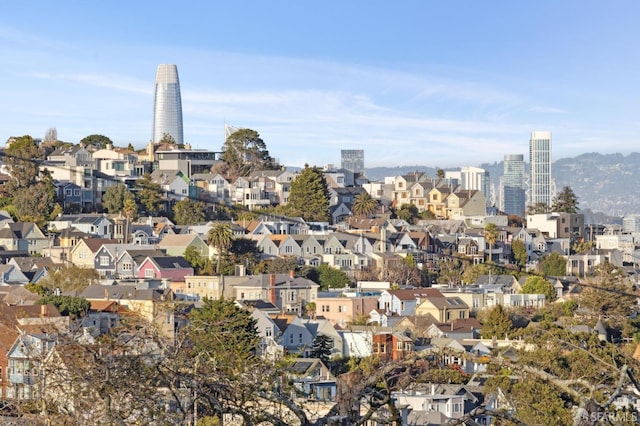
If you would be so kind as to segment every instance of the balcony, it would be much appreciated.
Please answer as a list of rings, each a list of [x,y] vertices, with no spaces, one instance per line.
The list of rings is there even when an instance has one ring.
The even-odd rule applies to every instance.
[[[32,385],[36,384],[39,378],[39,376],[35,375],[37,376],[26,374],[10,374],[9,377],[9,382],[12,384],[19,384]]]

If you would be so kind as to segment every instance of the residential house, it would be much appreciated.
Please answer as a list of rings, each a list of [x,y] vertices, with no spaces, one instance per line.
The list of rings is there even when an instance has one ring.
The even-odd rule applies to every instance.
[[[62,215],[53,220],[49,221],[48,227],[57,231],[63,230],[69,228],[75,228],[80,231],[94,236],[100,238],[109,239],[113,237],[113,223],[106,215],[98,214],[79,214],[77,215]]]
[[[220,276],[208,276],[200,275],[196,276],[192,275],[188,275],[184,277],[185,286],[184,293],[191,295],[196,295],[199,300],[206,298],[214,300],[223,297],[222,286]]]
[[[166,255],[164,251],[152,248],[151,246],[137,245],[133,245],[134,248],[127,248],[117,253],[119,255],[114,259],[115,264],[114,277],[127,278],[132,278],[136,276],[136,272],[141,264],[147,257],[164,256]],[[114,250],[113,255],[117,254]]]
[[[388,290],[383,290],[378,299],[378,308],[389,313],[394,313],[400,315],[414,315],[416,312],[416,308],[425,300],[430,297],[443,297],[441,293],[436,289],[430,288],[423,288],[419,289],[410,289]]]
[[[437,290],[433,289],[439,294],[428,295],[420,302],[415,311],[416,315],[425,315],[430,314],[438,321],[444,323],[448,323],[453,320],[469,318],[469,306],[458,296],[447,297]]]
[[[203,257],[209,258],[212,254],[212,250],[206,242],[198,234],[175,234],[164,236],[157,246],[161,250],[165,251],[168,256],[183,256],[187,248],[192,247]]]
[[[95,256],[104,244],[117,244],[118,240],[99,238],[83,238],[72,247],[70,251],[68,260],[76,266],[84,268],[95,268]]]
[[[6,387],[6,398],[10,400],[26,401],[35,399],[41,396],[42,374],[41,368],[43,360],[53,347],[57,338],[56,335],[44,333],[21,333],[16,339],[14,343],[7,353],[8,383]]]
[[[308,303],[315,302],[319,285],[312,281],[306,278],[295,276],[293,271],[288,274],[264,274],[241,277],[237,277],[234,283],[226,282],[223,291],[224,298],[232,298],[236,300],[262,300],[269,301],[286,313],[295,313],[302,314],[306,309]]]
[[[297,358],[290,361],[293,363],[286,368],[286,373],[293,386],[309,400],[318,401],[334,401],[337,396],[337,390],[336,379],[330,371],[319,358]]]
[[[342,294],[328,294],[325,292],[317,297],[315,303],[315,315],[324,318],[334,325],[337,325],[344,328],[349,323],[360,318],[368,316],[369,312],[377,307],[378,303],[378,296],[367,296],[357,295],[353,297],[346,297]]]
[[[342,337],[338,332],[330,321],[322,318],[304,318],[303,322],[313,337],[314,340],[320,335],[327,337],[332,342],[331,353],[331,357],[337,356],[341,358],[343,345],[343,341]]]
[[[0,264],[0,286],[11,285],[24,285],[30,282],[29,278],[21,271],[19,267],[13,264]]]
[[[128,250],[142,249],[143,250],[153,250],[153,246],[143,247],[133,244],[127,244],[118,243],[114,244],[103,244],[94,255],[94,263],[93,268],[102,276],[110,277],[117,276],[117,263],[123,253]]]
[[[413,340],[409,337],[400,333],[385,333],[374,333],[372,337],[372,355],[380,358],[384,361],[399,360],[405,359],[412,355],[414,351],[414,347]]]
[[[112,285],[107,286],[99,285],[90,285],[79,295],[91,302],[98,301],[117,301],[120,306],[124,307],[137,314],[150,323],[155,325],[160,333],[170,338],[174,338],[177,331],[183,324],[183,319],[177,316],[174,309],[174,295],[170,290],[164,289],[139,289],[134,286]]]
[[[301,257],[302,251],[296,240],[290,235],[285,234],[283,235],[271,235],[264,235],[257,243],[257,247],[261,252],[264,255],[268,257],[276,257],[295,256],[296,258]]]
[[[281,344],[286,352],[307,355],[311,350],[314,337],[304,323],[302,319],[298,315],[284,314],[273,314],[271,317],[273,321],[277,326],[281,333]]]
[[[173,281],[184,281],[186,276],[191,276],[195,273],[193,268],[182,256],[149,256],[138,266],[135,277],[139,278],[151,278],[170,279]]]

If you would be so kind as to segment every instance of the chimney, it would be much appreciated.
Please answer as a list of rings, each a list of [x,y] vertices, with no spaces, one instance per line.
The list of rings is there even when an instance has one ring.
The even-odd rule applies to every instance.
[[[44,315],[45,317],[47,312],[46,305],[43,304],[41,305],[40,306],[40,315],[44,317]]]
[[[108,289],[105,288],[104,291],[104,298],[105,300],[109,300],[109,294]]]
[[[292,279],[296,278],[295,277],[295,272],[292,268],[289,272],[289,277]]]
[[[270,274],[269,279],[269,301],[276,306],[277,306],[276,279],[276,275],[274,274]]]

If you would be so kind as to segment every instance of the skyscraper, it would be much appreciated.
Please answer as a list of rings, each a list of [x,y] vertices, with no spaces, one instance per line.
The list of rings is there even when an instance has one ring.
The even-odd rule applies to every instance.
[[[341,150],[341,168],[348,170],[354,173],[364,173],[364,150]]]
[[[552,141],[551,132],[545,131],[535,131],[531,133],[529,152],[530,156],[530,168],[529,205],[534,206],[539,203],[543,203],[550,207],[552,200],[551,153],[551,149]]]
[[[152,142],[158,143],[166,133],[175,140],[176,144],[183,144],[183,125],[181,99],[180,87],[178,75],[177,66],[173,64],[160,64],[157,68],[155,84],[154,113]]]
[[[524,155],[520,154],[509,154],[504,156],[504,165],[503,174],[501,182],[501,209],[504,213],[516,215],[524,217],[525,213],[526,201],[525,168]]]

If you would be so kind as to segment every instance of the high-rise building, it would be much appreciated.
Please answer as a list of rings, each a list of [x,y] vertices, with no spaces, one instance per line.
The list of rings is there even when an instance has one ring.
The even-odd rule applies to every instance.
[[[341,168],[348,170],[354,173],[364,173],[364,150],[341,150]]]
[[[490,178],[489,172],[481,168],[470,166],[463,166],[460,170],[450,171],[445,171],[445,180],[454,185],[460,185],[462,189],[469,190],[477,190],[482,192],[489,206],[491,201]]]
[[[183,124],[180,85],[178,75],[177,66],[173,64],[160,64],[157,68],[155,84],[154,112],[152,141],[155,143],[159,142],[166,133],[174,139],[176,144],[183,144]]]
[[[517,215],[523,218],[525,214],[526,202],[525,169],[524,155],[520,154],[509,154],[504,156],[504,162],[503,175],[501,179],[501,188],[500,207],[501,211],[507,214]]]
[[[529,150],[530,168],[529,197],[529,205],[533,206],[539,203],[543,203],[549,206],[551,205],[553,196],[552,192],[551,159],[551,151],[552,139],[551,132],[545,131],[535,131],[531,133]]]

